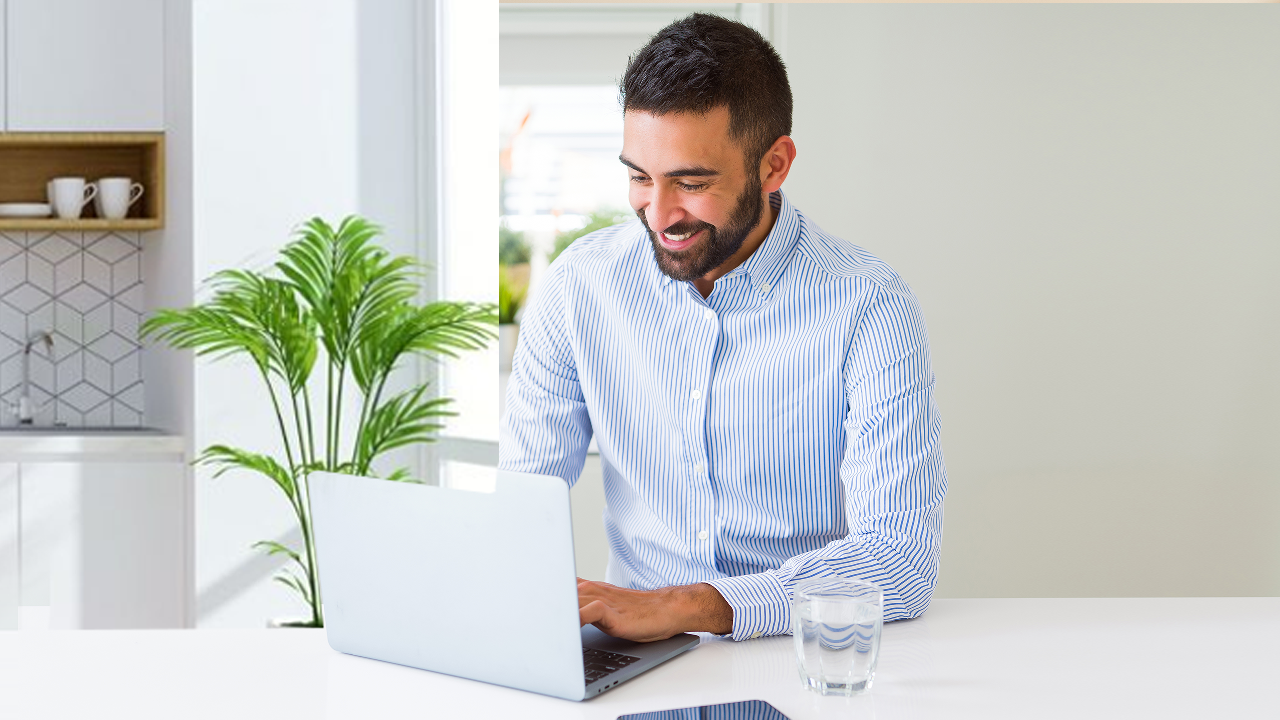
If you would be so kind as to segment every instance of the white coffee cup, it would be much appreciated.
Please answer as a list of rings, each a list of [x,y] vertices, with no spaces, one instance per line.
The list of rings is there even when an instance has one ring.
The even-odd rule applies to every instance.
[[[130,178],[124,177],[107,177],[98,179],[94,184],[97,188],[95,206],[98,217],[109,219],[122,219],[127,215],[129,208],[141,198],[145,190],[141,183],[132,182]]]
[[[76,219],[80,217],[84,206],[95,197],[98,191],[96,187],[87,183],[84,177],[59,177],[51,180],[47,183],[47,192],[49,201],[57,217],[64,219]]]

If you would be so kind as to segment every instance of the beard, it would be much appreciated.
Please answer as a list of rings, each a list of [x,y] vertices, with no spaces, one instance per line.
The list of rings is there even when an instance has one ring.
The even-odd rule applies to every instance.
[[[726,223],[718,228],[708,223],[697,220],[675,224],[663,230],[668,234],[681,235],[706,229],[707,233],[701,241],[680,251],[672,251],[662,246],[655,231],[648,225],[643,209],[635,211],[649,234],[656,263],[663,273],[676,280],[691,281],[703,277],[723,264],[741,248],[747,237],[759,224],[763,208],[762,184],[757,173],[748,173],[749,179]]]

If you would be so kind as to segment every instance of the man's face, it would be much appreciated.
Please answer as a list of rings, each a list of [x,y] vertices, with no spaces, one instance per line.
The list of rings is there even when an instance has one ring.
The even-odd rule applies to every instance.
[[[760,221],[763,208],[763,191],[757,167],[745,168],[742,147],[728,135],[729,117],[727,107],[719,107],[704,115],[676,114],[657,116],[642,112],[626,112],[624,119],[624,147],[620,159],[630,170],[630,204],[649,232],[658,268],[673,279],[689,281],[705,277],[736,253]]]

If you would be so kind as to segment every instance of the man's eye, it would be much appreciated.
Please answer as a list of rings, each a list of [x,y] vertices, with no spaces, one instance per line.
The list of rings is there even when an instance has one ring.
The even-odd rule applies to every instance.
[[[634,175],[630,177],[631,181],[638,183],[643,183],[648,181],[648,178],[645,176]]]
[[[687,191],[695,191],[700,190],[706,187],[706,184],[695,184],[677,183],[680,188]]]

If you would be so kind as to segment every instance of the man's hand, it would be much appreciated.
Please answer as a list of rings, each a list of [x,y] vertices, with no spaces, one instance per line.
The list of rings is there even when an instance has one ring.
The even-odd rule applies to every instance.
[[[601,582],[589,581],[578,578],[580,625],[592,624],[609,635],[635,641],[649,642],[668,638],[682,632],[707,632],[726,634],[732,631],[733,611],[717,590],[707,583],[669,587],[651,591],[633,590]]]

